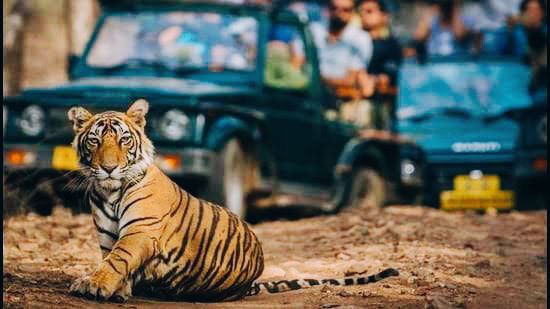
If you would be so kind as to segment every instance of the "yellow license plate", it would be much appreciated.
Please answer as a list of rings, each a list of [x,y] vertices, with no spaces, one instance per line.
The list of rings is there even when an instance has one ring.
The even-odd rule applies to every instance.
[[[463,192],[480,191],[500,191],[500,180],[499,176],[495,175],[484,175],[476,178],[466,175],[459,175],[454,178],[454,190]]]
[[[454,190],[444,191],[440,194],[440,200],[441,208],[445,210],[472,209],[485,209],[489,208],[502,209],[511,209],[514,205],[514,191],[500,190],[500,178],[496,175],[485,175],[478,177],[473,177],[465,175],[457,175],[454,180]]]
[[[53,151],[52,160],[52,168],[60,170],[73,170],[78,169],[78,159],[76,151],[72,147],[68,146],[56,146]]]

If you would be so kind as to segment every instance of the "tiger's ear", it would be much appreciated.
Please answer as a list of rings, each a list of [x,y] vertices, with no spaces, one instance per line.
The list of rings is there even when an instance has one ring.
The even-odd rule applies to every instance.
[[[86,122],[92,118],[92,114],[84,108],[80,107],[76,106],[78,107],[72,107],[68,112],[68,116],[69,120],[73,122],[73,129],[75,132],[79,132],[82,128]]]
[[[147,113],[149,108],[149,104],[146,100],[142,99],[139,99],[136,101],[131,105],[126,113],[128,117],[132,119],[136,125],[141,126],[139,127],[144,128],[146,123],[145,116]]]

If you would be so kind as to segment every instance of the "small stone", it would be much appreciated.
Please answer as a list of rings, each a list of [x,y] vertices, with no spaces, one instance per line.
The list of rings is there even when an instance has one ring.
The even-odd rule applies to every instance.
[[[414,276],[412,276],[408,278],[407,281],[410,284],[415,284],[417,282],[418,278]]]
[[[485,214],[487,216],[494,217],[498,215],[498,210],[495,208],[494,208],[491,207],[486,209]]]
[[[434,296],[432,297],[428,297],[428,301],[433,305],[433,308],[442,309],[447,309],[454,308],[453,304],[445,297],[441,296]]]
[[[368,270],[365,264],[361,263],[356,263],[348,268],[344,273],[345,277],[361,275],[368,273]]]
[[[348,297],[353,296],[353,294],[349,292],[344,290],[345,291],[340,291],[338,294],[339,296],[344,297]]]
[[[473,265],[477,268],[482,269],[487,269],[491,267],[491,264],[489,260],[483,260],[479,262]]]
[[[468,250],[465,252],[465,256],[469,258],[477,256],[476,255],[476,253],[471,250]]]
[[[359,294],[363,297],[368,297],[372,295],[373,294],[369,291],[363,291]]]
[[[336,256],[336,258],[343,260],[350,260],[351,256],[345,253],[338,253]]]
[[[34,251],[36,251],[38,248],[38,244],[34,243],[19,243],[18,246],[20,250],[29,252]]]
[[[453,299],[454,304],[459,307],[465,307],[465,305],[466,301],[464,297],[460,296],[458,296]]]
[[[430,302],[429,302],[425,304],[424,308],[427,309],[436,309],[436,307]]]

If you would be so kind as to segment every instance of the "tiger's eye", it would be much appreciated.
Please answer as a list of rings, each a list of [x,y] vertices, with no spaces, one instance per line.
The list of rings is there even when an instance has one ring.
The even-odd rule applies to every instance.
[[[131,139],[130,136],[123,136],[122,138],[121,136],[120,142],[124,144],[125,144],[129,142],[130,142]]]
[[[89,137],[87,142],[92,146],[97,146],[99,144],[99,140],[97,138],[93,137]]]

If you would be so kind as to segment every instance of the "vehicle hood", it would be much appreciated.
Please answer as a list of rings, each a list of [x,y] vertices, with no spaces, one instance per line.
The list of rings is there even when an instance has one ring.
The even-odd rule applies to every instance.
[[[72,81],[59,86],[44,88],[29,89],[22,92],[22,96],[30,96],[39,97],[45,99],[49,98],[62,97],[78,98],[102,101],[110,99],[122,99],[127,98],[130,100],[139,97],[200,97],[205,96],[212,97],[221,96],[225,97],[251,94],[253,91],[253,87],[223,85],[196,80],[159,77],[99,77],[97,78],[84,78]]]
[[[519,132],[519,127],[517,123],[511,119],[505,118],[489,121],[485,121],[480,118],[463,119],[444,116],[434,116],[433,118],[417,123],[406,121],[399,122],[399,132],[414,139],[428,154],[455,154],[470,153],[474,154],[507,153],[513,151],[517,141]]]

